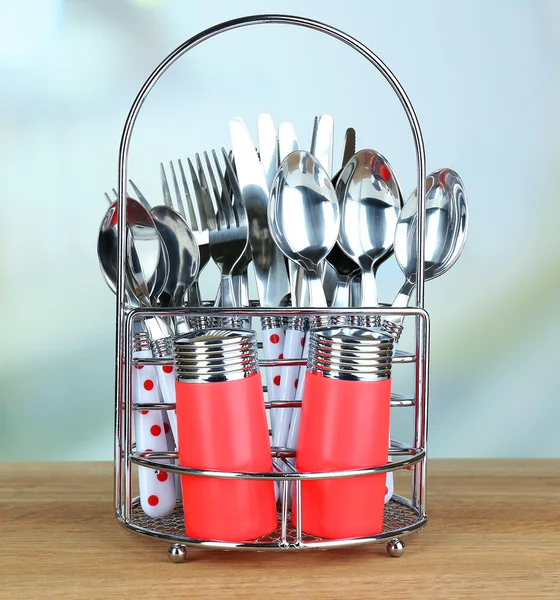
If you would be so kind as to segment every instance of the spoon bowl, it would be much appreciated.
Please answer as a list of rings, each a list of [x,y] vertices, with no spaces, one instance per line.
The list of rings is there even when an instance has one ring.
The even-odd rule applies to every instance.
[[[140,203],[131,198],[127,198],[127,228],[129,233],[128,237],[127,264],[127,292],[129,303],[133,306],[150,305],[150,296],[160,291],[155,286],[156,282],[160,281],[157,276],[157,270],[160,259],[160,240],[154,223],[149,214]],[[118,240],[117,231],[117,203],[113,202],[105,214],[100,225],[97,248],[101,271],[109,287],[116,293]]]
[[[169,307],[179,307],[183,305],[185,293],[197,279],[200,263],[199,249],[194,235],[181,215],[168,206],[162,205],[151,208],[150,213],[160,237],[168,259],[167,271],[168,275],[165,285],[157,297],[160,306]]]
[[[462,180],[456,172],[450,169],[440,169],[430,174],[426,179],[425,257],[424,264],[425,281],[431,280],[442,275],[450,269],[458,259],[463,249],[467,235],[468,221],[467,201]],[[415,190],[406,202],[400,214],[395,233],[395,256],[406,280],[393,305],[402,307],[407,306],[412,291],[416,284],[417,270],[417,190]]]

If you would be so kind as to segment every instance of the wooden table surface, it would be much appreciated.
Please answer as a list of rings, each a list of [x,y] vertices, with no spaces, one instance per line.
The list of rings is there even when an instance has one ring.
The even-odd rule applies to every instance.
[[[400,559],[388,558],[383,545],[324,551],[258,553],[191,550],[186,564],[172,564],[167,557],[168,542],[137,536],[121,528],[112,513],[112,466],[108,463],[0,463],[0,596],[1,600],[143,598],[155,600],[177,598],[320,598],[324,599],[381,598],[447,599],[460,598],[560,598],[560,461],[556,460],[432,460],[429,467],[428,504],[429,524],[420,534],[406,538],[406,552]]]

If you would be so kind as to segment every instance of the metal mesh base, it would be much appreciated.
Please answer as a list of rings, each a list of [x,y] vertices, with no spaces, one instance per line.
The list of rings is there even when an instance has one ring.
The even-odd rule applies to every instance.
[[[207,543],[200,540],[193,540],[187,537],[185,533],[182,505],[178,504],[172,514],[163,518],[153,518],[146,515],[142,510],[139,504],[136,500],[132,508],[131,522],[127,526],[136,532],[186,544],[214,546],[226,545],[227,542],[212,541]],[[412,509],[398,501],[392,499],[385,507],[383,531],[380,537],[385,540],[393,534],[401,536],[421,528],[425,522],[425,517],[421,517]],[[268,535],[242,543],[241,546],[259,548],[269,548],[273,547],[286,548],[285,544],[282,544],[281,525],[281,518],[279,513],[279,520],[277,529]],[[322,546],[345,545],[352,540],[340,541],[321,538],[304,533],[302,537],[303,545]],[[287,530],[287,542],[290,547],[302,547],[297,543],[295,527],[291,526],[291,515],[289,515]],[[382,541],[371,538],[371,541]],[[232,544],[232,546],[240,546],[240,544]]]

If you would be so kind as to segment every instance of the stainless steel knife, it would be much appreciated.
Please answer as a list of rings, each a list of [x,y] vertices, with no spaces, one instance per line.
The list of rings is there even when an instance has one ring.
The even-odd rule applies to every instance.
[[[289,281],[284,258],[271,236],[268,226],[267,211],[269,195],[265,176],[253,142],[244,122],[241,118],[234,118],[230,120],[230,134],[237,173],[243,201],[247,212],[249,227],[249,240],[251,247],[259,299],[261,306],[280,306],[286,303],[290,290]]]
[[[260,160],[265,177],[267,188],[269,192],[279,165],[278,154],[278,141],[276,128],[272,119],[271,115],[263,113],[259,115],[257,125],[257,131],[259,152]]]
[[[333,116],[325,114],[319,117],[314,128],[311,153],[315,156],[330,177],[333,175],[333,147],[334,127]]]

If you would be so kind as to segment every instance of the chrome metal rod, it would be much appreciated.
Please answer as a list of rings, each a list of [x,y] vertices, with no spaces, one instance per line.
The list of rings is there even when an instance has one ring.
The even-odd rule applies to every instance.
[[[429,316],[417,316],[417,354],[418,358],[415,369],[416,375],[415,395],[416,399],[414,415],[414,446],[427,450],[428,420],[429,361],[429,350],[430,328]],[[423,515],[426,511],[426,495],[425,491],[426,481],[426,456],[413,468],[412,481],[412,500],[415,506]]]

